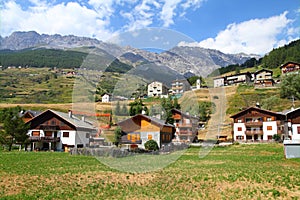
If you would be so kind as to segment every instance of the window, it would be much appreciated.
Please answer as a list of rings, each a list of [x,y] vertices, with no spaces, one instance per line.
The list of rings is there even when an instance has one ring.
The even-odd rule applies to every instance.
[[[242,119],[238,119],[237,122],[238,123],[242,123]]]
[[[148,140],[152,140],[152,134],[148,134]]]
[[[90,134],[88,133],[86,133],[86,138],[89,138],[90,136]]]
[[[268,116],[267,121],[272,121],[272,119],[273,118],[269,117]]]
[[[267,130],[270,131],[272,130],[272,126],[267,126]]]
[[[69,137],[69,132],[63,132],[63,137]]]
[[[39,138],[40,134],[40,131],[32,131],[32,136],[38,136]]]
[[[300,134],[300,126],[298,126],[297,129],[298,134]]]
[[[244,136],[236,136],[236,140],[243,140],[244,138]]]
[[[52,132],[50,131],[46,131],[45,134],[46,137],[52,137]]]
[[[272,135],[268,135],[267,139],[270,140],[272,140],[273,136]]]
[[[242,127],[238,127],[238,131],[242,131]]]

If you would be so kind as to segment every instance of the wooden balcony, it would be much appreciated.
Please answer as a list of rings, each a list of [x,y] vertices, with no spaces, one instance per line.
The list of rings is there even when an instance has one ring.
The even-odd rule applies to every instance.
[[[37,136],[32,136],[28,138],[30,139],[29,140],[32,142],[58,142],[60,141],[60,137],[53,137],[47,136],[43,137]]]
[[[245,125],[249,127],[256,126],[262,126],[263,124],[263,122],[261,121],[248,121],[250,122],[246,122]]]
[[[192,127],[192,123],[176,123],[176,127],[180,127],[178,128],[183,127]]]
[[[142,144],[142,140],[133,140],[123,139],[122,137],[121,142],[121,144]]]
[[[185,130],[181,130],[177,132],[176,133],[176,134],[181,135],[193,135],[193,132],[191,131]]]
[[[263,135],[263,131],[261,130],[252,130],[254,131],[250,130],[247,130],[246,133],[246,135]]]

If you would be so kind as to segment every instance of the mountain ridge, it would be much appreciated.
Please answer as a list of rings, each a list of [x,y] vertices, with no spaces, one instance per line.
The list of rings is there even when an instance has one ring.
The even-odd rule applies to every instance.
[[[241,64],[252,57],[245,54],[226,54],[218,50],[208,49],[198,47],[176,46],[169,50],[160,53],[156,53],[128,46],[124,47],[111,43],[107,43],[94,38],[74,36],[75,35],[68,35],[64,36],[57,34],[52,35],[44,34],[40,34],[34,31],[23,32],[23,31],[13,32],[10,36],[0,37],[0,49],[20,50],[28,48],[34,48],[41,47],[46,48],[71,49],[88,46],[102,49],[116,58],[125,63],[133,66],[137,66],[142,64],[152,62],[150,63],[162,64],[182,74],[189,71],[202,76],[206,76],[216,69],[232,64]],[[136,58],[132,57],[136,56]]]

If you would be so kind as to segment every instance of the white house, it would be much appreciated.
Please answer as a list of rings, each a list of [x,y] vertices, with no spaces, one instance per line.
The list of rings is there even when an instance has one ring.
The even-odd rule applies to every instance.
[[[218,77],[220,78],[215,78],[214,81],[214,85],[215,89],[216,87],[220,87],[224,86],[224,79],[226,78],[222,77]]]
[[[233,140],[244,141],[248,140],[255,141],[261,141],[259,140],[267,141],[272,139],[275,134],[283,135],[284,131],[284,125],[285,115],[267,110],[261,109],[257,107],[250,107],[230,117],[234,119],[233,126]]]
[[[168,95],[168,87],[163,84],[163,83],[156,81],[153,82],[148,85],[148,97],[162,97]]]
[[[89,146],[89,138],[97,133],[98,129],[88,122],[83,118],[79,119],[73,115],[71,111],[69,113],[65,113],[52,110],[47,110],[28,121],[27,124],[30,124],[30,129],[28,132],[29,138],[31,145],[32,150],[38,149],[51,150],[66,150],[71,147],[77,147],[77,148]]]
[[[291,140],[299,140],[300,142],[300,106],[299,108],[290,110],[286,114],[288,131],[288,135]]]
[[[109,98],[112,97],[108,94],[104,94],[102,97],[102,102],[106,103],[110,102],[111,99]]]

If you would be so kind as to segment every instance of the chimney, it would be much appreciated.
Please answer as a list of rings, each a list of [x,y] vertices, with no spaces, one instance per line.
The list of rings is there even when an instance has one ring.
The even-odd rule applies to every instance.
[[[259,102],[257,102],[256,105],[257,108],[261,108]]]
[[[69,117],[70,118],[72,118],[72,110],[70,110],[68,111]]]
[[[85,122],[85,116],[82,116],[82,121]]]

